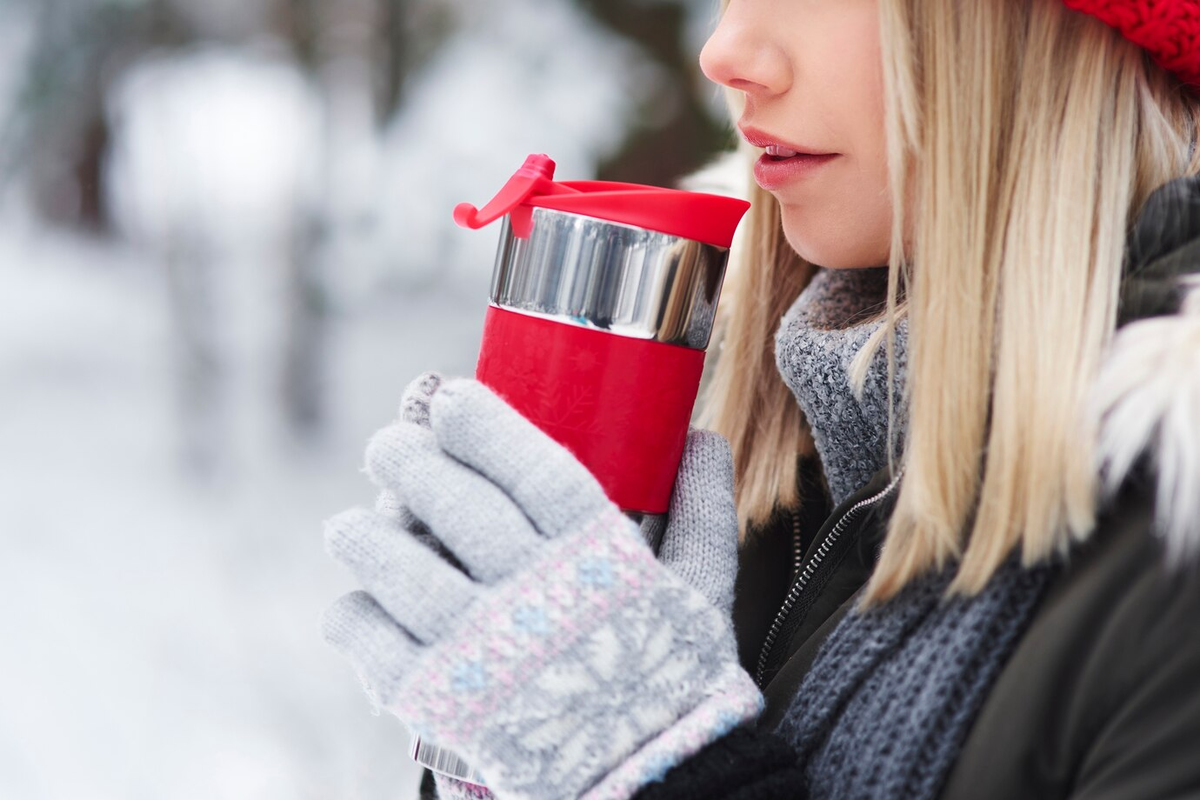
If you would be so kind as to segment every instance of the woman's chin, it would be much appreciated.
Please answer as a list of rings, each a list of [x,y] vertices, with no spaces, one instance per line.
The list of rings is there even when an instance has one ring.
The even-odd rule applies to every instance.
[[[809,263],[823,268],[836,269],[857,269],[886,266],[888,261],[886,248],[881,254],[876,248],[863,247],[861,241],[855,241],[851,247],[841,241],[833,242],[799,231],[791,230],[785,225],[784,232],[786,240],[799,257]]]

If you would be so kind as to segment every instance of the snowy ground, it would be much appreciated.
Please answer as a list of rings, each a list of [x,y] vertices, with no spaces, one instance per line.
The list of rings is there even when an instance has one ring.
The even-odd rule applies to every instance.
[[[395,717],[373,715],[347,664],[320,641],[316,622],[323,607],[354,584],[323,552],[321,520],[345,507],[372,501],[371,486],[359,472],[361,450],[371,432],[391,419],[404,383],[423,369],[472,374],[487,286],[471,291],[385,298],[336,327],[332,343],[335,424],[320,446],[285,449],[268,429],[237,440],[229,472],[199,483],[177,463],[161,280],[138,254],[112,246],[9,226],[0,231],[0,520],[5,554],[0,569],[0,796],[22,800],[46,798],[414,798],[418,772],[407,756],[407,733]]]
[[[0,189],[0,629],[0,798],[7,800],[240,800],[405,800],[415,797],[419,770],[407,755],[408,733],[391,715],[375,716],[348,664],[319,639],[318,616],[339,594],[357,587],[323,551],[322,520],[351,505],[372,503],[374,491],[359,469],[369,434],[393,419],[404,384],[423,370],[473,375],[498,227],[470,233],[449,226],[450,211],[459,200],[483,205],[531,151],[554,156],[562,179],[585,179],[619,144],[659,75],[648,60],[559,0],[457,0],[465,25],[413,87],[404,112],[385,122],[329,101],[354,89],[309,76],[277,54],[217,45],[152,54],[117,82],[105,105],[115,132],[107,182],[117,226],[131,245],[74,236],[36,224]],[[300,444],[281,422],[275,382],[288,305],[281,293],[289,254],[313,220],[325,236],[310,254],[322,265],[333,313],[324,383],[331,393],[326,425],[318,439]],[[199,331],[218,358],[219,406],[199,428],[218,456],[204,476],[188,468],[179,398],[181,341]],[[9,108],[30,22],[0,15],[0,113]],[[167,262],[204,272],[198,322],[179,325],[190,287],[168,293]],[[696,50],[710,14],[698,0]]]

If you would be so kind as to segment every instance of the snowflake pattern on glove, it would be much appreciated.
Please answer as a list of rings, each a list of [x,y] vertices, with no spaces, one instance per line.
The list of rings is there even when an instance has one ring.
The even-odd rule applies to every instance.
[[[437,731],[437,744],[467,755],[490,786],[503,787],[505,796],[536,798],[551,797],[625,798],[736,725],[756,718],[763,708],[762,694],[738,664],[735,641],[727,621],[697,592],[671,573],[666,575],[636,531],[614,508],[577,533],[553,540],[530,568],[545,578],[538,585],[514,582],[498,585],[492,598],[467,610],[452,649],[433,649],[394,693],[395,712],[417,729]]]

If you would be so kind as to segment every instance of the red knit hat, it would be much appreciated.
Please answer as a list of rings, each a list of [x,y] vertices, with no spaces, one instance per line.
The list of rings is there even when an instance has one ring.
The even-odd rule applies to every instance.
[[[1200,89],[1200,0],[1063,0],[1068,7],[1094,16],[1121,33],[1125,38],[1148,51],[1157,63],[1195,89]]]

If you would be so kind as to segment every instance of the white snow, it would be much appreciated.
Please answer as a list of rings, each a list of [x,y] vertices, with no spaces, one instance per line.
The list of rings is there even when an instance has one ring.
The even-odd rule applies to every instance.
[[[382,190],[381,253],[411,274],[436,273],[441,279],[487,287],[498,233],[496,226],[469,233],[446,225],[456,204],[466,201],[482,208],[531,153],[546,153],[557,162],[557,180],[592,179],[596,164],[616,150],[661,73],[632,44],[606,33],[571,4],[555,0],[455,0],[465,24],[462,33],[440,51],[386,134]]]
[[[145,59],[123,77],[107,98],[110,122],[117,134],[108,161],[110,200],[116,221],[131,239],[155,247],[190,245],[277,246],[289,233],[297,213],[311,209],[318,191],[320,104],[312,86],[296,66],[281,58],[210,45],[183,52],[165,52]]]
[[[465,24],[414,86],[403,112],[375,139],[341,129],[319,87],[281,56],[217,46],[151,55],[123,78],[109,101],[114,130],[111,195],[126,245],[68,234],[32,222],[15,191],[0,198],[0,657],[0,796],[17,800],[183,798],[413,798],[418,774],[403,726],[391,715],[375,716],[349,665],[319,639],[318,614],[355,583],[323,552],[322,519],[375,496],[360,467],[367,437],[394,417],[403,385],[426,368],[457,376],[473,374],[498,227],[472,233],[452,226],[451,210],[459,200],[483,205],[531,151],[551,154],[563,179],[591,178],[596,164],[619,145],[657,73],[638,53],[560,0],[455,0]],[[285,435],[274,382],[284,334],[281,285],[296,232],[309,214],[325,214],[332,227],[319,250],[334,306],[328,345],[329,418],[321,438],[303,445]],[[219,363],[221,408],[211,442],[221,458],[208,477],[189,471],[180,456],[182,421],[176,400],[180,327],[168,302],[166,262],[182,256],[210,272],[210,333]]]
[[[415,796],[416,767],[407,759],[407,734],[395,717],[375,717],[348,664],[319,641],[319,611],[354,584],[323,552],[321,520],[344,507],[371,502],[374,491],[360,471],[362,447],[373,430],[391,419],[404,383],[423,368],[470,375],[483,309],[440,294],[395,299],[338,326],[334,338],[335,421],[322,444],[313,449],[283,448],[265,432],[234,443],[227,471],[206,485],[193,480],[175,459],[176,423],[170,400],[167,331],[159,277],[142,256],[88,241],[6,226],[0,233],[0,507],[5,558],[0,559],[0,796],[8,798],[387,798]]]

